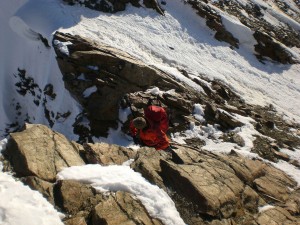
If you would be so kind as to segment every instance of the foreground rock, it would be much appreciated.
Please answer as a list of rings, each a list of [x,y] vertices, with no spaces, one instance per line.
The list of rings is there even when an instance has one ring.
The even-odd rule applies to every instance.
[[[23,132],[12,133],[7,146],[6,156],[8,157],[18,176],[36,176],[46,181],[55,181],[56,175],[62,168],[72,166],[77,166],[85,164],[83,160],[80,156],[75,144],[66,139],[66,137],[61,134],[54,132],[45,126],[43,125],[34,125],[26,124]]]
[[[177,146],[172,155],[171,159],[168,159],[159,152],[147,151],[140,152],[132,167],[143,174],[148,179],[168,191],[173,198],[182,216],[188,224],[195,224],[195,220],[200,224],[210,218],[218,218],[231,219],[240,225],[239,221],[247,220],[261,224],[267,220],[281,224],[283,219],[286,223],[300,222],[300,220],[294,217],[286,210],[281,207],[283,202],[287,202],[292,191],[298,184],[281,171],[259,160],[253,160],[242,157],[233,151],[231,155],[213,154],[208,152],[195,150],[185,147]],[[278,205],[279,209],[286,216],[270,217],[266,218],[269,214],[259,213],[258,208],[267,204]]]
[[[82,184],[75,181],[59,181],[55,188],[56,200],[59,207],[69,214],[71,218],[66,220],[65,224],[86,223],[90,225],[107,224],[115,225],[124,224],[137,224],[158,225],[163,224],[159,221],[151,218],[141,203],[130,194],[125,192],[120,192],[105,194],[97,193],[96,190],[89,185]]]
[[[55,132],[43,125],[34,125],[26,124],[23,131],[11,134],[6,150],[4,154],[16,174],[22,181],[33,189],[39,191],[49,202],[53,204],[66,214],[65,225],[97,225],[102,223],[115,225],[122,224],[139,224],[158,225],[162,224],[159,220],[152,218],[141,203],[135,197],[128,193],[121,192],[106,194],[102,194],[89,185],[83,184],[76,181],[56,181],[56,174],[65,167],[85,165],[85,161],[89,163],[99,163],[103,165],[120,164],[135,157],[136,152],[130,149],[114,145],[103,143],[82,145],[70,142],[62,135]]]
[[[121,164],[134,157],[136,161],[130,166],[135,170],[140,173],[150,182],[157,185],[166,191],[173,200],[184,221],[188,224],[246,224],[296,224],[300,223],[299,214],[299,192],[296,182],[281,171],[261,160],[245,158],[233,151],[229,154],[216,154],[187,146],[175,145],[172,154],[150,148],[140,148],[138,152],[115,145],[99,143],[82,145],[70,142],[62,135],[54,132],[42,125],[27,125],[24,131],[12,134],[4,154],[19,178],[32,188],[42,193],[46,198],[66,215],[64,220],[67,225],[125,224],[163,224],[159,220],[151,217],[142,204],[134,195],[124,192],[110,192],[102,194],[89,185],[70,180],[56,180],[55,176],[59,169],[73,165],[82,165],[86,163],[99,163],[103,165]],[[272,207],[258,209],[267,205],[271,205]],[[24,166],[25,170],[21,172],[20,165]],[[49,179],[49,167],[52,175]],[[40,154],[47,154],[46,158]],[[60,155],[56,158],[52,156]]]

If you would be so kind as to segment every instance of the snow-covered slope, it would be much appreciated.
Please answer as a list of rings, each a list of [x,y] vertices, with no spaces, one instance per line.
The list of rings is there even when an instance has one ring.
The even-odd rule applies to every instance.
[[[0,63],[1,65],[0,79],[1,97],[0,107],[1,113],[0,134],[2,137],[11,131],[18,128],[23,125],[25,120],[34,123],[51,124],[50,120],[55,120],[53,128],[62,132],[74,140],[75,138],[72,134],[72,125],[78,112],[78,107],[73,99],[65,89],[62,80],[61,74],[58,67],[53,49],[45,46],[39,39],[39,33],[49,39],[53,31],[61,26],[57,16],[61,16],[61,21],[63,21],[63,14],[55,13],[60,4],[59,1],[2,1],[0,9],[1,22],[0,49],[2,54]],[[47,85],[53,86],[56,96],[52,98],[46,95],[44,90]],[[66,119],[57,117],[58,113],[63,114],[69,111],[73,113]],[[50,114],[47,120],[45,114]]]

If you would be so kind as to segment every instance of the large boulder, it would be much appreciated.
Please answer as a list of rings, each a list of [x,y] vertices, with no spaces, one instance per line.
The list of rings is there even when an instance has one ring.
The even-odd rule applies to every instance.
[[[291,211],[296,212],[297,202],[296,197],[288,198],[298,184],[283,172],[260,160],[244,158],[234,151],[230,155],[220,154],[215,154],[197,149],[193,149],[178,145],[174,145],[175,149],[169,154],[152,151],[149,149],[141,149],[135,161],[131,166],[152,182],[157,184],[162,188],[168,191],[173,198],[180,212],[187,223],[194,221],[200,211],[202,218],[217,218],[232,219],[237,222],[241,220],[250,221],[254,222],[256,215],[259,216],[258,207],[269,203],[282,205],[283,202],[288,202],[286,206]],[[185,211],[188,204],[190,208],[190,212]],[[217,224],[216,221],[211,224]]]
[[[112,194],[104,201],[98,204],[95,208],[92,214],[91,225],[105,224],[116,225],[122,224],[127,225],[143,224],[148,225],[163,225],[158,219],[153,219],[148,213],[143,205],[135,198],[129,193],[119,191],[114,194]]]
[[[33,125],[27,124],[22,132],[12,133],[7,145],[5,153],[6,156],[9,160],[18,176],[36,176],[45,181],[55,181],[58,172],[65,167],[76,166],[85,164],[83,160],[80,156],[77,148],[63,135],[53,131],[44,125]]]
[[[152,218],[148,213],[143,205],[135,197],[128,193],[119,191],[115,193],[104,193],[97,192],[94,188],[89,185],[81,183],[77,181],[67,180],[62,180],[56,183],[54,190],[56,205],[65,212],[68,216],[65,220],[65,224],[79,225],[84,224],[89,220],[88,224],[92,225],[105,224],[115,225],[122,224],[129,224],[161,225],[162,223],[158,219]]]
[[[98,163],[102,165],[120,165],[129,160],[135,158],[137,151],[130,148],[126,148],[118,145],[104,143],[102,142],[103,143],[98,143],[92,144],[90,143],[84,144],[85,153],[85,157],[88,163]]]

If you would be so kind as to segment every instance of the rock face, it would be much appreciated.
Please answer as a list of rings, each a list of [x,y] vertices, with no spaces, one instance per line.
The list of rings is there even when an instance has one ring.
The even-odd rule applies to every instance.
[[[158,152],[140,151],[135,162],[131,165],[134,169],[140,172],[151,181],[159,185],[166,190],[169,190],[169,194],[173,197],[180,213],[188,224],[212,218],[218,218],[231,219],[240,225],[239,221],[245,220],[258,221],[258,224],[265,224],[261,221],[270,219],[279,223],[283,221],[295,221],[300,222],[297,218],[293,217],[290,213],[281,207],[278,207],[285,216],[271,217],[258,212],[258,207],[269,203],[281,205],[288,200],[292,190],[297,184],[290,178],[281,171],[261,161],[244,158],[234,152],[230,155],[214,154],[203,151],[195,150],[180,146],[176,146],[171,158],[166,158]],[[189,211],[184,208],[189,205]],[[200,212],[202,217],[196,216]],[[190,211],[194,208],[194,212]]]
[[[26,184],[43,194],[46,198],[66,215],[64,222],[68,225],[128,224],[153,224],[158,225],[163,223],[155,218],[151,217],[142,204],[132,194],[124,192],[109,192],[104,194],[99,192],[89,185],[70,180],[56,180],[55,176],[58,170],[71,165],[82,165],[86,162],[91,163],[99,163],[103,165],[121,164],[130,159],[135,159],[131,166],[135,171],[139,172],[150,182],[165,190],[173,200],[184,221],[188,224],[276,224],[300,224],[299,211],[299,192],[296,182],[281,171],[261,160],[246,158],[233,151],[229,154],[217,154],[194,148],[174,144],[173,149],[170,153],[146,147],[140,148],[138,152],[115,145],[101,143],[93,144],[89,143],[82,145],[70,142],[62,135],[54,132],[42,125],[26,125],[25,130],[17,133],[12,133],[5,152],[5,156],[18,176]],[[260,208],[269,204],[273,207]]]
[[[152,219],[146,211],[145,213],[145,209],[143,205],[129,194],[125,192],[116,192],[115,194],[111,195],[104,201],[98,204],[95,208],[92,214],[92,224],[95,225],[103,223],[106,224],[110,224],[114,225],[123,224],[134,225],[134,224],[157,225],[161,225],[162,223],[156,219]]]
[[[155,10],[160,14],[162,15],[164,14],[162,9],[160,5],[157,0],[145,0],[141,1],[137,0],[103,0],[99,1],[91,0],[63,0],[67,3],[71,5],[78,4],[83,5],[88,8],[100,11],[114,13],[119,11],[123,11],[126,9],[126,5],[130,3],[131,4],[136,7],[142,7],[141,3],[148,8],[151,8]]]
[[[112,145],[105,143],[98,143],[94,144],[88,143],[84,145],[84,158],[85,156],[87,162],[90,163],[96,163],[104,165],[120,165],[129,160],[135,158],[136,152],[137,151],[127,148],[116,145]]]
[[[145,91],[151,87],[156,86],[163,90],[168,90],[173,89],[183,96],[191,95],[195,99],[196,92],[190,88],[181,84],[173,79],[171,76],[145,64],[127,54],[116,49],[94,43],[76,36],[60,33],[56,33],[54,37],[54,47],[56,51],[58,64],[62,72],[66,87],[75,98],[82,104],[85,109],[85,113],[78,117],[78,124],[75,125],[75,133],[82,133],[87,132],[86,136],[90,133],[96,136],[102,135],[106,135],[109,127],[117,128],[117,123],[119,107],[120,102],[126,94],[139,91]],[[60,52],[59,46],[55,45],[56,41],[65,42],[69,41],[74,44],[68,45],[69,55]],[[90,128],[84,128],[81,122],[86,117],[90,122]],[[91,93],[87,94],[90,89]]]
[[[10,160],[16,172],[21,176],[36,176],[46,181],[54,181],[59,170],[65,167],[80,165],[84,165],[84,162],[78,153],[78,149],[68,140],[61,134],[54,132],[45,126],[41,125],[32,125],[26,124],[24,131],[11,134],[10,140],[9,138],[7,156]]]

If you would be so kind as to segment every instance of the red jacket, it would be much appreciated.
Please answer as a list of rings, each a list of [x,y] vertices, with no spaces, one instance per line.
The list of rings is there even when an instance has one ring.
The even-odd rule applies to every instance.
[[[150,106],[149,106],[144,110],[145,118],[147,122],[148,126],[146,128],[138,130],[138,129],[134,127],[132,122],[131,120],[130,127],[130,131],[132,136],[136,136],[138,134],[141,141],[147,146],[155,147],[157,150],[161,150],[166,149],[169,145],[169,140],[166,134],[167,131],[169,127],[169,123],[167,114],[164,108],[158,106],[154,106],[152,105]]]

